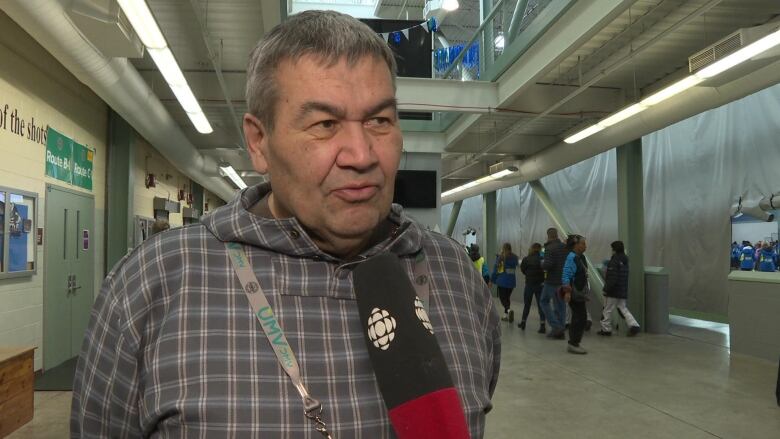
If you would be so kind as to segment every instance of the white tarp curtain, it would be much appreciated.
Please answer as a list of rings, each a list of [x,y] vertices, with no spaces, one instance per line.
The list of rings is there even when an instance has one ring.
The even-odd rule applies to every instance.
[[[617,219],[615,178],[616,174],[614,150],[576,164],[541,180],[560,213],[565,217],[573,229],[572,232],[583,235],[588,239],[589,247],[587,252],[595,264],[610,256],[609,244],[617,238]],[[498,196],[498,229],[497,233],[499,244],[509,241],[518,255],[524,256],[533,242],[545,243],[546,239],[546,230],[555,225],[527,183],[515,187],[500,190]]]
[[[594,263],[599,263],[610,256],[609,244],[617,238],[617,209],[615,180],[616,174],[614,151],[610,151],[543,178],[542,181],[558,209],[565,217],[576,233],[583,235],[588,239],[589,245],[588,253]],[[533,242],[545,243],[546,239],[546,230],[554,224],[528,184],[498,190],[497,198],[497,249],[505,242],[511,243],[514,253],[524,257]],[[482,223],[482,205],[480,196],[464,200],[453,237],[462,242],[459,232],[468,225],[476,228],[481,237]],[[442,206],[442,217],[443,231],[448,223],[452,205]]]
[[[666,267],[670,273],[670,305],[675,308],[726,315],[728,303],[729,246],[731,239],[729,208],[738,196],[746,192],[748,200],[780,190],[780,87],[775,86],[727,105],[690,118],[643,138],[643,160],[645,183],[645,264]],[[610,256],[609,244],[617,238],[616,153],[612,150],[541,179],[553,201],[577,233],[588,236],[591,260],[598,263]],[[530,243],[545,241],[545,229],[553,224],[528,185],[499,190],[498,197],[498,244],[509,241],[520,255],[525,254]],[[465,222],[481,225],[481,196],[465,200],[461,211],[457,233]],[[452,205],[441,208],[445,227]]]
[[[729,208],[739,195],[746,194],[749,200],[780,190],[780,86],[775,86],[686,120],[643,138],[645,186],[645,235],[647,264],[665,266],[670,270],[671,307],[726,315],[728,306],[729,247],[732,241]]]
[[[477,242],[482,247],[482,241],[483,237],[482,228],[482,196],[474,197],[464,200],[452,236],[452,238],[465,245],[463,233],[467,228],[472,228],[476,230],[477,234]],[[453,204],[448,204],[441,207],[441,227],[442,233],[446,233]]]

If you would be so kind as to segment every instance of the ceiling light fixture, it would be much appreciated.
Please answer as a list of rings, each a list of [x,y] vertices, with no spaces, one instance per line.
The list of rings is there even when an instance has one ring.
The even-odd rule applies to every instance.
[[[595,124],[563,140],[566,143],[571,144],[575,143],[596,133],[604,129],[606,127],[596,124]]]
[[[223,175],[228,177],[233,183],[235,185],[241,190],[247,187],[247,185],[230,164],[220,164],[219,168]]]
[[[780,29],[750,44],[696,72],[695,76],[705,79],[709,79],[770,49],[780,44]]]
[[[780,29],[775,31],[709,65],[647,97],[637,104],[628,107],[565,139],[564,142],[571,144],[575,143],[601,131],[605,128],[612,126],[670,98],[685,91],[758,55],[780,45]]]
[[[144,45],[148,48],[155,48],[160,49],[168,46],[164,38],[145,1],[141,0],[118,0],[119,4]]]
[[[693,75],[694,76],[689,76],[677,82],[642,100],[639,104],[646,106],[652,106],[664,101],[703,82],[703,79]]]
[[[441,195],[442,198],[470,188],[502,178],[517,172],[518,168],[515,166],[511,166],[506,169],[497,172],[480,178],[469,182],[457,187],[444,192]]]
[[[213,129],[210,124],[187,82],[152,14],[144,0],[117,0],[120,6],[144,45],[182,107],[198,132],[202,134],[212,133]]]
[[[634,104],[616,113],[605,119],[601,120],[598,124],[600,126],[609,127],[618,123],[647,109],[647,106],[640,104]]]
[[[172,86],[187,86],[187,82],[168,46],[160,49],[148,48],[147,50],[150,56],[157,66],[160,72],[167,83]]]
[[[459,8],[459,4],[458,0],[443,0],[442,5],[442,9],[449,11],[453,11],[458,9]]]

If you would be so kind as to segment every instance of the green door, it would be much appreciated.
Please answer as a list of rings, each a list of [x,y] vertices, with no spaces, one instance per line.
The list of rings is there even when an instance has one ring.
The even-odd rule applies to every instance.
[[[79,354],[94,297],[94,198],[90,195],[79,193],[52,185],[47,185],[45,226],[46,230],[44,266],[45,276],[44,292],[43,357],[44,369],[52,368]]]

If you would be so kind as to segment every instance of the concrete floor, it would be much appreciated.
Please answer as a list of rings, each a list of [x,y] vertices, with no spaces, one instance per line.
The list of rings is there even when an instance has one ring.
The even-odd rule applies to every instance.
[[[34,419],[7,437],[9,439],[56,439],[69,438],[69,422],[71,395],[72,392],[66,391],[47,391],[43,392],[35,392],[34,397]]]
[[[596,336],[597,326],[585,336],[582,345],[590,352],[582,357],[565,352],[566,342],[550,340],[536,333],[536,319],[524,332],[515,326],[503,323],[503,340],[502,369],[492,411],[488,416],[486,438],[495,439],[524,438],[628,438],[635,439],[658,438],[725,438],[780,439],[780,411],[774,395],[778,365],[761,359],[728,353],[728,325],[672,317],[669,335],[642,334],[632,339],[623,335],[608,337]]]
[[[520,331],[515,324],[501,323],[504,331],[501,377],[494,399],[494,410],[489,414],[485,437],[490,439],[531,438],[539,439],[596,438],[601,439],[618,438],[622,439],[671,438],[678,439],[721,438],[780,439],[780,410],[775,401],[774,392],[778,365],[762,360],[728,353],[728,326],[674,317],[669,335],[642,334],[633,339],[618,334],[606,339],[587,332],[582,344],[590,352],[585,356],[576,356],[565,352],[565,342],[551,340],[537,333],[537,320],[530,320],[526,332]],[[9,437],[13,439],[68,438],[68,420],[70,405],[70,392],[35,392],[35,419]]]

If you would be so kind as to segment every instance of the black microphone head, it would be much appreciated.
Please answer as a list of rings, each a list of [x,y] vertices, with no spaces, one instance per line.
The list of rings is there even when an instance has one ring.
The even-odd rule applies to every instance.
[[[358,265],[354,271],[354,284],[361,321],[365,331],[367,346],[381,392],[389,409],[423,395],[454,386],[426,311],[398,257],[390,252],[372,258]]]

